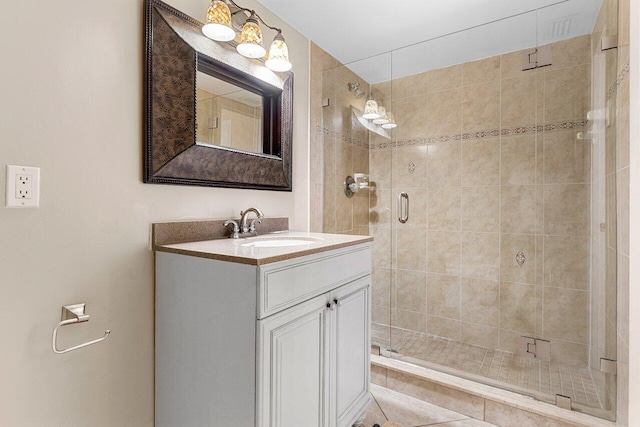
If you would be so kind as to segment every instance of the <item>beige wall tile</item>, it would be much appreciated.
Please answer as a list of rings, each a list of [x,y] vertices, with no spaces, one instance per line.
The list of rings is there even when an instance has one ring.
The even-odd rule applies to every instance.
[[[408,395],[480,420],[484,419],[484,399],[464,392],[440,385],[412,376],[399,372],[388,370],[387,377],[387,387],[398,392]]]
[[[490,185],[500,184],[500,139],[484,139],[480,140],[463,141],[462,146],[462,185],[467,186]]]
[[[590,99],[591,95],[590,84],[590,77],[591,69],[590,64],[586,64],[544,73],[545,79],[545,102],[544,122],[547,123],[573,119],[585,118],[590,106]]]
[[[500,82],[488,82],[463,88],[463,109],[462,132],[472,132],[482,130],[487,130],[498,129],[500,125]]]
[[[461,321],[433,316],[427,316],[427,333],[452,340],[460,341],[461,337]]]
[[[549,287],[544,287],[544,310],[543,314],[544,322],[543,337],[554,339],[553,338],[576,343],[588,344],[589,340],[589,292],[587,291],[568,289]]]
[[[456,320],[460,319],[460,278],[456,276],[428,273],[427,276],[427,314]]]
[[[435,187],[430,189],[428,195],[428,228],[431,230],[446,230],[459,231],[461,222],[461,188],[457,186],[453,187]]]
[[[406,329],[414,331],[423,332],[427,332],[426,327],[426,315],[423,313],[412,312],[410,311],[398,310],[396,311],[392,311],[392,325],[399,328]]]
[[[453,66],[429,71],[429,93],[432,93],[455,88],[462,86],[462,65],[455,65]]]
[[[504,54],[500,56],[501,64],[501,79],[513,78],[514,77],[519,77],[527,75],[535,75],[539,73],[540,69],[529,70],[525,71],[522,70],[524,50]]]
[[[371,150],[369,155],[370,161],[370,182],[375,185],[376,188],[391,188],[392,180],[391,182],[393,162],[393,152],[390,150]],[[325,165],[326,163],[326,156],[325,158]]]
[[[397,306],[399,310],[404,310],[416,312],[426,313],[427,308],[426,273],[422,271],[402,270],[397,270]]]
[[[353,196],[353,229],[359,228],[368,230],[369,218],[369,193],[366,191],[362,191]]]
[[[435,273],[454,275],[460,275],[460,253],[461,233],[448,231],[429,231],[428,242],[428,256],[427,271]]]
[[[428,118],[427,95],[422,95],[401,99],[394,102],[392,110],[398,127],[394,129],[394,135],[397,140],[402,140],[414,138],[423,138],[429,134],[429,129],[427,123]]]
[[[427,160],[428,146],[424,145],[412,146],[398,148],[396,151],[396,161],[394,165],[395,179],[395,183],[396,187],[418,188],[427,186]],[[411,162],[412,168],[409,167]]]
[[[550,236],[544,236],[544,285],[549,286],[588,290],[590,286],[589,280],[590,254],[590,239],[586,237]]]
[[[373,261],[373,266],[379,267],[390,268],[394,265],[393,261],[392,246],[392,230],[390,226],[370,226],[370,235],[374,238],[372,255]]]
[[[336,185],[342,183],[344,179],[347,175],[352,175],[356,172],[353,167],[353,145],[342,142],[338,142],[336,145]]]
[[[571,424],[566,423],[521,410],[511,406],[488,400],[486,400],[485,409],[485,416],[484,420],[489,423],[504,427],[520,426],[525,427],[570,427]]]
[[[381,367],[376,365],[371,365],[371,383],[384,387],[387,387],[387,369]]]
[[[330,187],[324,186],[323,199],[323,232],[328,233],[332,233],[336,231],[336,193],[333,186]]]
[[[336,203],[335,207],[336,221],[336,232],[343,232],[352,230],[354,222],[354,199],[347,198],[342,187],[335,187],[334,190],[336,194]]]
[[[391,80],[391,94],[394,99],[401,99],[419,95],[424,95],[428,93],[429,89],[429,72],[422,73]]]
[[[504,233],[532,233],[536,232],[537,225],[536,208],[536,186],[530,185],[521,185],[517,186],[501,186],[501,231]]]
[[[462,87],[433,93],[428,96],[428,112],[427,123],[429,135],[450,135],[459,134],[461,129],[462,105]]]
[[[500,57],[498,56],[488,58],[477,61],[469,62],[462,64],[463,70],[463,85],[471,85],[493,81],[500,79]]]
[[[589,355],[589,345],[578,344],[559,340],[551,340],[551,362],[566,365],[577,367],[586,368],[588,367]]]
[[[530,234],[502,234],[500,245],[500,280],[513,283],[523,283],[536,284],[536,268],[537,264],[536,237]],[[524,252],[524,264],[519,265],[515,258],[519,252]]]
[[[545,185],[543,190],[544,192],[544,233],[549,234],[560,235],[589,236],[590,206],[590,185],[586,184],[559,184],[557,185]]]
[[[500,286],[500,328],[529,333],[535,333],[536,313],[537,306],[536,299],[536,285],[517,284],[502,282]]]
[[[501,184],[514,185],[536,184],[536,135],[527,135],[525,136],[505,137],[501,138]]]
[[[475,324],[497,327],[499,323],[499,283],[495,281],[484,280],[468,278],[461,278],[461,320]],[[463,336],[464,334],[464,323],[463,325]]]
[[[392,195],[391,190],[374,187],[369,192],[369,221],[371,225],[384,225],[389,226],[391,225],[392,213]]]
[[[624,426],[633,426],[633,423],[628,419],[629,403],[629,348],[627,344],[618,338],[617,354],[618,362],[617,374],[616,378],[617,384],[616,402],[617,416],[617,423]]]
[[[510,128],[520,126],[531,125],[536,123],[537,89],[537,79],[535,74],[525,74],[515,78],[505,79],[501,81],[501,92],[500,96],[501,116],[501,128]]]
[[[499,340],[498,349],[505,351],[508,351],[512,353],[516,353],[520,350],[519,345],[519,340],[521,336],[530,336],[533,334],[530,332],[523,332],[515,331],[507,329],[499,329]]]
[[[462,342],[479,346],[485,348],[493,349],[498,347],[498,328],[472,323],[461,322],[461,338]]]
[[[389,307],[374,305],[372,305],[372,323],[386,326],[390,326],[390,317],[391,315]]]
[[[499,280],[500,250],[500,235],[496,233],[462,233],[461,266],[462,276],[482,279],[495,280]]]
[[[607,176],[604,181],[604,191],[605,191],[603,199],[600,203],[604,203],[604,209],[605,215],[604,220],[606,228],[604,240],[609,247],[617,247],[618,229],[618,218],[621,213],[618,206],[622,201],[618,202],[618,190],[616,187],[619,176],[614,173]],[[596,200],[593,200],[591,204],[599,210],[603,206],[594,204]],[[596,235],[600,235],[599,227]],[[596,215],[598,211],[593,213]]]
[[[411,227],[406,226],[397,230],[397,267],[402,269],[417,270],[424,271],[426,267],[426,243],[427,237],[425,228],[416,226]]]
[[[462,207],[461,212],[461,231],[499,232],[500,190],[500,186],[482,186],[480,187],[462,187],[461,192],[461,203]]]
[[[617,168],[622,169],[630,165],[630,139],[629,128],[630,118],[629,114],[630,102],[630,94],[629,79],[627,78],[618,86],[616,98],[617,107],[616,126],[617,134],[615,139],[617,147]]]
[[[591,35],[588,34],[559,41],[552,44],[552,49],[553,61],[551,66],[545,67],[544,71],[546,72],[562,68],[571,67],[577,65],[591,63]]]
[[[591,140],[578,140],[575,131],[544,132],[544,184],[569,183],[586,183],[590,182],[591,176]]]
[[[447,186],[460,185],[461,179],[461,145],[460,141],[447,141],[428,145],[428,186],[431,188],[438,186]]]
[[[392,274],[390,268],[378,267],[374,267],[372,270],[372,304],[375,305],[387,307],[391,307],[391,286]]]
[[[629,343],[629,261],[629,256],[622,254],[618,254],[617,261],[618,272],[617,281],[617,308],[616,315],[617,332],[621,338],[625,343]]]
[[[630,218],[629,201],[630,193],[630,168],[625,168],[617,173],[617,220],[618,250],[622,253],[627,255],[629,254]]]

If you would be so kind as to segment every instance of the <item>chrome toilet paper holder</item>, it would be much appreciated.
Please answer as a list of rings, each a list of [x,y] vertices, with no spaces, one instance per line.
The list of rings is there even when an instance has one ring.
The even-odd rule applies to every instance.
[[[58,349],[56,344],[57,340],[57,335],[58,329],[62,326],[89,321],[89,315],[85,313],[86,303],[79,303],[77,304],[66,305],[62,307],[61,321],[53,328],[52,344],[52,348],[55,353],[61,354],[75,350],[104,341],[109,335],[111,331],[107,329],[103,337],[71,347],[64,349]]]

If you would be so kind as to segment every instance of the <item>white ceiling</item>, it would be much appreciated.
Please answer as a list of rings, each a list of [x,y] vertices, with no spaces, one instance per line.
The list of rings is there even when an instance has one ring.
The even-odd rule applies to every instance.
[[[563,39],[590,33],[593,28],[602,0],[325,0],[321,1],[257,0],[262,4],[370,83],[384,81],[433,69],[544,44]]]

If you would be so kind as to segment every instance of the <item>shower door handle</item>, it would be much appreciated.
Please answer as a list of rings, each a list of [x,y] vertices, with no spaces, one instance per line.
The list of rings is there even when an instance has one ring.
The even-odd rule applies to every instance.
[[[403,224],[407,222],[409,218],[409,195],[405,192],[401,192],[398,197],[398,206],[397,210],[398,214],[398,220]]]

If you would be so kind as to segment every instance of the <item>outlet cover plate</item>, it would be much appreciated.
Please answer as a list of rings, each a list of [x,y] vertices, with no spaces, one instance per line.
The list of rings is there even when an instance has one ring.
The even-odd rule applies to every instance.
[[[12,208],[35,208],[39,207],[40,179],[40,168],[24,166],[6,165],[6,175],[5,206]],[[18,177],[27,177],[30,181],[31,194],[27,196],[17,194],[17,188],[21,188],[20,182]]]

